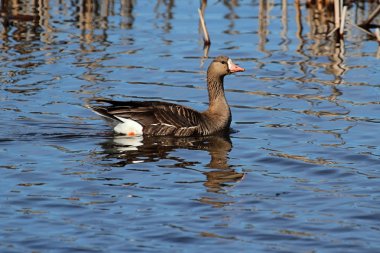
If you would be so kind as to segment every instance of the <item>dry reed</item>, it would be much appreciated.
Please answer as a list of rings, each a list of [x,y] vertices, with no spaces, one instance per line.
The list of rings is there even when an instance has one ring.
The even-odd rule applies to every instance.
[[[200,21],[203,33],[203,38],[205,47],[207,45],[208,45],[212,44],[211,43],[209,35],[204,18],[204,13],[199,9],[198,8],[199,18],[200,16]]]

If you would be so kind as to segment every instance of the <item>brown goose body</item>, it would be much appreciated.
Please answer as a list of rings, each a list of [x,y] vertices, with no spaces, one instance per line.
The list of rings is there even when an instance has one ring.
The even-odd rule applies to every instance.
[[[228,132],[231,121],[231,112],[224,93],[224,76],[236,72],[244,71],[244,69],[234,64],[231,59],[225,56],[218,56],[210,65],[207,72],[207,80],[209,99],[209,106],[206,111],[200,112],[185,106],[171,103],[156,101],[115,101],[101,98],[91,100],[92,102],[109,104],[107,106],[99,105],[88,105],[92,110],[101,115],[118,123],[114,129],[118,133],[129,135],[175,136],[205,136]]]

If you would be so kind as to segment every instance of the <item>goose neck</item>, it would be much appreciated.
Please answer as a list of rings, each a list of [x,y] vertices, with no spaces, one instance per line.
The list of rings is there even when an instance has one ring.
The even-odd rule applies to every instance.
[[[207,81],[208,83],[208,90],[209,100],[210,104],[220,100],[220,99],[225,97],[224,92],[224,87],[223,82],[224,76],[209,76]]]
[[[209,106],[209,111],[218,114],[222,114],[226,113],[229,114],[229,107],[225,97],[223,80],[224,82],[224,76],[215,76],[209,75],[208,78],[208,84]]]

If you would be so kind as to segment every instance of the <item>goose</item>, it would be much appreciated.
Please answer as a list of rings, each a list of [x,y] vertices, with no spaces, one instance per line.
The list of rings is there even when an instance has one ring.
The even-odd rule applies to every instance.
[[[129,136],[142,136],[146,135],[153,136],[176,136],[180,137],[197,136],[206,136],[229,133],[231,121],[231,112],[225,96],[224,87],[224,76],[234,73],[246,71],[245,69],[237,65],[227,56],[218,56],[210,64],[207,71],[207,84],[209,100],[209,105],[206,111],[200,112],[189,107],[177,104],[159,101],[116,101],[104,98],[95,98],[91,99],[87,106],[96,113],[116,123],[114,130],[117,134],[121,134]]]

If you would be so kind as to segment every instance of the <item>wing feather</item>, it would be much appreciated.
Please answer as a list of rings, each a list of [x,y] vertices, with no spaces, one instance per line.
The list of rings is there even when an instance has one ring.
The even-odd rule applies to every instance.
[[[153,101],[131,101],[127,102],[123,101],[116,101],[104,99],[96,99],[95,102],[100,103],[107,103],[111,105],[107,106],[89,106],[96,112],[108,118],[119,120],[118,118],[124,118],[131,119],[140,123],[144,128],[144,133],[152,135],[164,135],[187,136],[194,135],[201,129],[201,125],[203,114],[188,107],[165,102]]]

